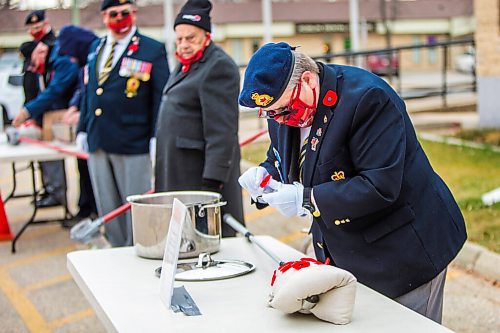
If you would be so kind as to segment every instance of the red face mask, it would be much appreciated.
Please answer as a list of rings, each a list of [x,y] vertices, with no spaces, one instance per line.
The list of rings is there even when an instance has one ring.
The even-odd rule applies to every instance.
[[[120,34],[124,33],[128,31],[129,31],[132,26],[132,15],[127,15],[126,17],[122,17],[122,19],[118,21],[114,22],[108,22],[107,27],[114,32]]]
[[[34,40],[37,41],[42,40],[40,39],[44,36],[45,32],[45,29],[41,29],[41,30],[35,33],[30,33]]]
[[[311,126],[316,112],[316,89],[313,90],[313,102],[310,106],[300,99],[301,85],[300,82],[294,89],[292,93],[292,97],[287,107],[291,114],[279,117],[273,118],[277,121],[293,127],[305,128]]]

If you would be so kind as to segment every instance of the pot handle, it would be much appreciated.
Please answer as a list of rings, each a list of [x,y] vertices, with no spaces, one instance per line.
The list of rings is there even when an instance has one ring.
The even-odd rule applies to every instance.
[[[203,205],[199,207],[198,215],[201,219],[202,218],[205,216],[205,209],[208,208],[214,208],[224,206],[228,203],[226,201],[222,201],[213,204]]]

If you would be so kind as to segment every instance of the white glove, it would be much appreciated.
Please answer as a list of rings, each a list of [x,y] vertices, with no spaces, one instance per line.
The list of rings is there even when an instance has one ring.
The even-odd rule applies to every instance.
[[[269,296],[268,305],[285,313],[291,313],[298,312],[308,314],[312,313],[318,318],[336,324],[348,324],[351,320],[355,302],[356,286],[356,278],[349,272],[336,267],[320,263],[310,258],[303,258],[299,261],[287,263],[277,269],[273,277],[271,294]],[[311,296],[318,296],[315,303],[308,302],[308,297],[311,301]]]
[[[266,169],[260,166],[255,167],[250,168],[240,176],[238,180],[240,185],[247,190],[254,201],[257,201],[257,198],[263,194],[266,187],[262,188],[260,186],[265,177],[269,175]]]
[[[77,149],[84,152],[88,152],[89,150],[88,146],[87,133],[83,132],[79,132],[77,135],[75,140]]]
[[[302,207],[304,186],[296,181],[292,184],[284,184],[271,179],[268,185],[275,192],[262,194],[262,200],[269,204],[270,206],[275,208],[282,214],[288,217],[291,217],[296,215],[303,216],[307,215],[307,210]]]
[[[149,152],[151,161],[153,165],[154,165],[156,153],[156,137],[152,137],[149,142]]]

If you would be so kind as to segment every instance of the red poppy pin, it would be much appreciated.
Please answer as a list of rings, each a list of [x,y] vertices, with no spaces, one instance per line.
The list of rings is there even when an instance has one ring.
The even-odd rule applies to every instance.
[[[131,55],[138,50],[139,46],[139,37],[135,36],[132,37],[132,42],[129,46],[127,50],[127,56],[129,56]]]
[[[323,104],[328,107],[335,105],[338,99],[338,97],[335,91],[331,90],[328,90],[325,95],[323,99]]]

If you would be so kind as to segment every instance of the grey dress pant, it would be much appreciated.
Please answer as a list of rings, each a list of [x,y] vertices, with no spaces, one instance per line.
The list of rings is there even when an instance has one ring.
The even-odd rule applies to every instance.
[[[99,215],[102,216],[127,202],[126,200],[127,196],[138,194],[142,194],[150,190],[151,186],[152,168],[149,154],[135,154],[131,155],[113,154],[108,154],[101,150],[89,154],[88,165],[95,198]],[[133,244],[132,225],[130,212],[129,211],[105,224],[105,235],[107,239],[113,247],[124,246],[129,246]]]
[[[445,269],[433,279],[427,283],[405,294],[394,299],[397,302],[432,320],[440,324],[442,320],[443,295],[447,269]]]

